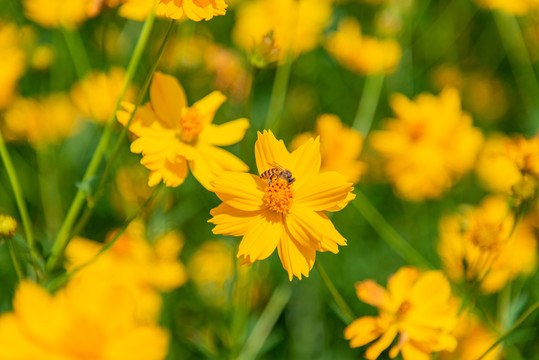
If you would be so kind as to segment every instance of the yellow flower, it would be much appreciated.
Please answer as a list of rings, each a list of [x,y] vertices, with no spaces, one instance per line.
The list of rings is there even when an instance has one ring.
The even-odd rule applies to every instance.
[[[498,291],[509,281],[521,274],[529,273],[534,269],[536,258],[536,251],[537,243],[530,222],[524,221],[515,226],[515,219],[509,208],[504,196],[486,198],[479,207],[467,209],[462,215],[450,215],[441,219],[439,227],[440,241],[438,250],[446,272],[451,279],[456,280],[464,279],[473,284],[478,283],[483,291],[488,293]]]
[[[134,313],[138,304],[135,298],[121,288],[111,285],[106,276],[101,278],[88,278],[71,281],[54,295],[50,295],[46,290],[35,284],[28,281],[21,282],[16,292],[13,302],[13,311],[0,316],[0,359],[77,360],[91,359],[100,360],[135,359],[154,360],[164,359],[168,349],[168,335],[165,330],[152,323],[144,325],[137,320]]]
[[[157,4],[156,15],[160,17],[164,17],[172,19],[178,19],[187,18],[194,21],[209,20],[218,15],[225,15],[227,6],[228,6],[224,0],[159,0]],[[152,0],[123,0],[119,12],[121,16],[140,21],[144,20],[151,11],[153,4]]]
[[[386,120],[385,130],[375,131],[371,134],[371,146],[379,152],[386,161],[385,172],[399,195],[408,200],[418,201],[428,198],[437,198],[474,166],[477,154],[484,139],[480,130],[472,126],[472,119],[467,114],[462,112],[458,90],[450,88],[443,91],[438,97],[428,94],[421,94],[412,102],[400,93],[391,98],[391,107],[398,118]]]
[[[187,162],[193,174],[204,187],[210,189],[210,182],[218,172],[226,170],[237,171],[247,171],[249,167],[236,157],[217,146],[226,146],[236,143],[242,139],[249,124],[247,119],[238,119],[222,125],[211,124],[215,113],[226,97],[216,90],[189,107],[182,87],[174,77],[156,71],[150,89],[151,102],[138,109],[129,129],[138,137],[131,145],[131,152],[143,154],[141,163],[151,170],[148,183],[151,187],[162,181],[168,186],[174,187],[182,184],[187,174]],[[126,126],[134,107],[132,103],[122,103],[124,111],[118,111],[118,121]]]
[[[87,18],[87,11],[92,0],[23,0],[24,7],[26,16],[31,20],[46,28],[57,28],[61,27],[70,28],[75,28]]]
[[[12,100],[18,81],[24,72],[25,68],[25,55],[20,45],[22,37],[16,26],[12,24],[0,21],[0,110],[5,108]]]
[[[240,5],[237,11],[237,21],[232,35],[235,42],[242,48],[249,52],[264,42],[266,37],[271,36],[274,46],[278,51],[281,58],[291,51],[295,55],[312,50],[318,45],[320,37],[324,28],[330,20],[332,9],[330,0],[256,0]]]
[[[80,82],[73,87],[71,91],[71,97],[73,101],[85,117],[90,119],[94,119],[101,124],[105,124],[112,115],[115,109],[116,102],[122,89],[125,73],[123,69],[115,67],[110,69],[109,73],[93,72],[89,74]],[[134,97],[134,89],[130,86],[124,98],[125,101],[132,101]]]
[[[73,134],[77,129],[76,117],[77,113],[73,105],[65,94],[53,94],[39,100],[20,98],[16,100],[6,112],[3,127],[6,134],[6,138],[10,140],[26,140],[36,147],[43,146],[57,142]]]
[[[97,260],[74,275],[73,279],[88,278],[105,279],[119,287],[123,288],[138,300],[137,317],[142,320],[156,320],[161,306],[161,298],[159,292],[167,292],[184,284],[187,279],[186,271],[178,259],[179,254],[183,245],[183,237],[174,231],[158,238],[150,244],[145,235],[146,230],[142,222],[134,221],[116,241],[111,248],[99,256]],[[74,238],[69,244],[66,250],[67,270],[71,271],[93,259],[100,250],[104,244],[81,238]],[[109,241],[116,232],[111,232],[108,237]]]
[[[8,215],[0,214],[0,238],[10,238],[15,234],[17,227],[17,221],[10,216]]]
[[[366,359],[377,359],[384,350],[390,346],[396,336],[400,335],[398,341],[389,351],[389,357],[394,358],[401,352],[404,360],[426,360],[431,359],[431,353],[444,350],[453,351],[457,344],[455,337],[451,333],[457,321],[458,304],[452,297],[449,283],[441,271],[427,271],[420,274],[416,269],[409,267],[404,267],[391,276],[385,289],[372,280],[360,281],[356,286],[357,295],[360,300],[379,309],[378,317],[369,316],[361,317],[350,324],[344,331],[345,338],[350,340],[350,346],[354,348],[365,345],[380,337],[380,339],[370,346],[365,353]]]
[[[536,10],[539,6],[539,0],[475,0],[478,5],[491,10],[498,10],[508,15],[525,15],[531,11]]]
[[[330,251],[338,254],[338,245],[344,246],[347,242],[337,231],[324,212],[341,210],[350,200],[354,198],[352,184],[347,182],[344,176],[335,172],[320,173],[321,156],[319,139],[312,139],[290,154],[282,141],[278,141],[270,130],[259,134],[255,147],[255,155],[259,176],[236,172],[223,172],[212,182],[216,195],[224,202],[210,213],[214,217],[208,221],[216,225],[212,233],[236,236],[243,236],[237,257],[244,257],[244,263],[250,264],[268,257],[277,249],[283,266],[288,272],[290,281],[295,276],[301,279],[302,275],[307,277],[315,261],[316,251]]]
[[[370,37],[362,35],[360,24],[353,18],[346,18],[339,23],[337,31],[329,34],[326,44],[326,48],[342,65],[359,74],[367,75],[394,72],[400,60],[402,51],[399,43],[392,39],[380,40]]]
[[[321,172],[330,171],[336,171],[347,177],[348,181],[355,183],[359,182],[360,177],[365,171],[366,164],[357,160],[361,153],[363,142],[363,137],[359,132],[344,125],[336,115],[325,114],[320,116],[317,120],[316,125],[316,135],[320,136],[320,141],[322,161]],[[292,142],[292,149],[297,149],[312,136],[308,133],[297,135]]]

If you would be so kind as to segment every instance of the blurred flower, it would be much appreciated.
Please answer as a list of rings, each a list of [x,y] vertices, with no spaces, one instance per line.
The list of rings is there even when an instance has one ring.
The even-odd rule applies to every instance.
[[[17,99],[6,112],[4,122],[2,127],[8,140],[26,140],[37,147],[55,143],[62,140],[71,135],[78,129],[76,118],[77,112],[73,105],[65,94],[57,93],[38,100],[22,98]]]
[[[18,81],[25,71],[25,54],[21,47],[22,36],[15,25],[1,21],[0,22],[0,110],[5,108],[10,103],[13,98]]]
[[[222,172],[213,182],[214,192],[224,202],[210,212],[213,218],[208,221],[216,225],[212,233],[235,236],[243,236],[237,257],[244,257],[244,262],[250,265],[257,261],[269,257],[277,247],[283,267],[288,271],[290,281],[295,276],[301,279],[302,275],[307,277],[315,261],[316,251],[330,251],[338,254],[338,245],[344,246],[347,242],[338,232],[325,214],[326,211],[338,211],[354,198],[352,184],[347,182],[344,176],[335,172],[320,173],[321,156],[319,139],[312,139],[290,154],[281,140],[277,140],[271,131],[260,132],[255,147],[256,162],[260,176],[235,172]],[[281,171],[291,171],[291,177]]]
[[[446,272],[451,279],[456,280],[464,279],[472,284],[479,284],[484,292],[494,292],[500,290],[508,282],[520,274],[530,273],[535,266],[537,241],[534,236],[533,229],[528,221],[523,221],[515,226],[515,218],[508,205],[505,196],[486,198],[479,207],[466,209],[461,215],[452,215],[442,218],[439,225],[440,241],[438,250]]]
[[[331,171],[336,171],[347,177],[348,181],[355,183],[359,182],[360,177],[365,171],[366,165],[358,160],[362,150],[363,140],[361,133],[343,124],[337,115],[324,114],[317,118],[315,135],[320,136],[321,155],[322,159],[320,172]],[[291,148],[295,150],[308,141],[313,135],[310,133],[304,133],[295,137],[292,142]]]
[[[145,201],[150,197],[152,190],[147,184],[148,173],[146,169],[136,164],[123,166],[116,171],[115,188],[117,191],[116,195],[114,199],[114,204],[119,213],[126,213],[127,215],[131,215],[140,208]]]
[[[449,88],[442,91],[438,97],[428,94],[420,94],[413,102],[401,94],[394,95],[391,100],[391,107],[398,118],[385,121],[385,130],[373,131],[370,144],[386,161],[385,171],[399,195],[406,199],[414,201],[438,197],[474,166],[477,154],[483,141],[483,136],[479,129],[472,126],[472,118],[461,110],[459,94],[456,89]]]
[[[330,20],[332,9],[331,2],[327,0],[257,0],[240,4],[237,11],[237,20],[232,35],[235,42],[243,49],[250,53],[256,53],[260,55],[264,53],[271,57],[283,58],[290,52],[296,55],[312,50],[318,45],[320,37],[324,28]]]
[[[109,70],[108,74],[95,71],[86,75],[85,78],[74,86],[71,91],[71,97],[73,101],[85,117],[90,119],[94,119],[101,124],[104,125],[113,114],[117,102],[124,82],[125,72],[122,68],[114,67]],[[123,101],[133,101],[134,97],[134,90],[131,86],[127,91]]]
[[[186,272],[178,257],[184,242],[183,238],[178,232],[170,232],[156,239],[151,243],[146,239],[144,223],[135,220],[115,242],[112,247],[101,255],[93,262],[75,274],[72,279],[86,278],[105,279],[119,288],[123,288],[138,301],[137,315],[141,320],[150,321],[157,320],[161,305],[161,298],[159,292],[168,292],[184,284],[187,279]],[[70,242],[66,250],[67,270],[71,271],[93,259],[103,247],[101,243],[77,237]],[[108,235],[107,242],[115,236],[116,230]]]
[[[31,20],[46,28],[58,28],[63,27],[71,29],[75,28],[87,18],[87,10],[92,0],[22,0],[24,7],[26,16]]]
[[[395,71],[401,57],[401,48],[398,42],[392,39],[380,40],[366,36],[362,36],[360,25],[354,18],[346,18],[340,21],[337,31],[330,34],[326,42],[326,48],[330,54],[334,56],[341,64],[350,70],[363,75],[369,75],[383,73],[390,73]]]
[[[0,238],[12,238],[15,233],[18,225],[16,220],[10,216],[8,215],[0,214]]]
[[[143,154],[141,163],[151,170],[148,183],[151,187],[162,181],[168,186],[174,187],[182,184],[187,174],[187,162],[193,174],[204,187],[210,189],[210,183],[217,173],[224,170],[239,171],[247,171],[248,167],[239,159],[230,153],[218,147],[234,144],[242,139],[249,124],[247,119],[238,119],[222,125],[210,124],[218,108],[227,98],[216,90],[189,107],[182,87],[174,77],[156,71],[154,75],[150,91],[151,102],[138,109],[129,129],[138,137],[131,145],[131,152]],[[124,111],[118,111],[118,121],[125,126],[134,108],[134,104],[122,103]]]
[[[178,19],[187,18],[194,21],[209,20],[218,15],[225,15],[227,6],[224,0],[159,0],[157,4],[156,15],[160,17],[164,17],[172,19]],[[134,20],[143,21],[148,15],[153,7],[153,2],[148,0],[123,0],[119,12],[120,15]]]
[[[50,295],[45,289],[28,281],[21,282],[16,292],[13,302],[13,311],[0,316],[0,359],[68,359],[73,360],[96,359],[108,360],[129,359],[159,360],[165,358],[168,350],[168,335],[165,330],[152,323],[144,325],[137,320],[134,313],[137,306],[136,299],[122,289],[111,284],[106,276],[101,278],[87,278],[71,281],[54,295]]]
[[[492,10],[498,10],[508,15],[525,15],[531,11],[536,10],[539,6],[539,1],[535,0],[474,0],[480,6]]]
[[[394,358],[401,352],[404,360],[427,360],[431,358],[431,353],[444,350],[453,351],[457,345],[457,341],[451,333],[457,321],[458,304],[451,295],[451,289],[449,283],[441,271],[428,271],[421,273],[413,267],[404,267],[390,277],[387,286],[387,290],[382,287],[372,280],[360,281],[356,286],[356,293],[360,300],[379,309],[378,317],[369,316],[361,317],[350,324],[344,331],[345,338],[350,340],[350,346],[354,348],[367,344],[379,337],[381,338],[369,347],[364,355],[368,359],[377,359],[380,355],[393,341],[396,336],[400,335],[396,344],[390,348],[389,357]]]
[[[457,348],[452,352],[443,351],[439,354],[438,359],[443,360],[476,360],[499,338],[496,334],[486,329],[476,316],[469,312],[465,311],[460,314],[457,324],[452,334],[457,338]],[[499,359],[499,345],[483,358],[485,360],[494,360]]]
[[[89,3],[87,11],[88,15],[88,16],[93,17],[97,16],[101,11],[103,7],[111,8],[115,8],[128,0],[91,0]],[[147,0],[145,1],[149,4],[149,8],[148,12],[151,8],[152,2]]]

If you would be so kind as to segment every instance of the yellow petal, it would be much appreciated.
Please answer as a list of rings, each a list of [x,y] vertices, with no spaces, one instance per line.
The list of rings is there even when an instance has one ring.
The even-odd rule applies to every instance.
[[[285,270],[287,270],[290,282],[294,276],[301,280],[302,276],[308,277],[310,271],[314,265],[316,254],[315,250],[301,245],[294,240],[287,231],[283,231],[284,235],[278,246],[278,251],[280,259]]]
[[[388,328],[379,340],[369,347],[365,353],[365,357],[370,360],[374,360],[378,358],[382,351],[389,347],[391,343],[397,334],[397,327],[393,326]]]
[[[369,279],[361,282],[357,283],[355,287],[358,298],[362,301],[378,308],[386,308],[390,300],[389,295],[385,288],[379,285],[374,281]]]
[[[225,203],[237,209],[247,211],[252,211],[261,210],[263,207],[263,201],[264,189],[267,184],[257,176],[251,174],[225,171],[219,174],[219,176],[210,184],[214,187],[216,195]]]
[[[230,206],[225,203],[221,203],[219,206],[211,210],[210,213],[213,217],[207,221],[216,225],[212,231],[215,234],[235,236],[241,236],[245,235],[248,229],[254,221],[256,221],[261,213],[266,210],[252,211],[245,211],[236,209]]]
[[[320,144],[319,136],[315,139],[310,139],[296,150],[291,153],[290,168],[294,177],[296,178],[296,187],[300,188],[304,182],[311,181],[312,177],[313,177],[320,172],[321,161]]]
[[[225,150],[212,145],[202,145],[198,144],[196,149],[208,162],[211,169],[216,175],[223,171],[228,171],[245,172],[249,170],[249,167],[242,161],[237,157],[231,153]]]
[[[183,108],[187,107],[187,102],[184,90],[176,79],[175,77],[160,72],[156,72],[155,71],[150,89],[150,97],[152,106],[155,112],[160,119],[171,128],[175,128],[179,122],[181,117]]]
[[[369,316],[365,316],[353,321],[350,325],[345,328],[344,333],[345,338],[350,341],[350,347],[354,348],[362,346],[372,341],[381,335],[382,331],[379,329],[377,324],[378,322],[376,317]]]
[[[257,167],[260,175],[267,170],[275,167],[276,164],[288,169],[290,168],[290,155],[285,146],[283,140],[278,141],[270,130],[264,130],[263,133],[257,132],[258,137],[255,146],[255,155]]]
[[[237,258],[244,257],[251,263],[257,260],[261,260],[270,256],[274,251],[283,236],[284,228],[282,221],[282,215],[278,213],[270,211],[263,211],[257,218],[248,229],[239,246]]]
[[[116,341],[112,342],[111,345],[105,348],[105,353],[102,358],[111,359],[152,360],[164,359],[168,351],[169,335],[165,330],[154,325],[141,326],[118,337]]]
[[[294,202],[297,206],[307,207],[317,211],[327,211],[336,208],[347,199],[348,195],[353,189],[352,184],[348,182],[344,175],[334,172],[324,172],[311,177],[309,181],[302,184],[296,187]]]
[[[214,190],[211,184],[211,182],[215,180],[216,176],[212,171],[208,162],[203,156],[198,156],[194,159],[189,161],[189,167],[193,175],[198,181],[198,182],[208,190],[212,191]]]
[[[408,342],[404,344],[401,350],[402,356],[404,360],[429,360],[432,358],[430,352],[427,352],[422,349],[418,346],[416,346],[414,342],[410,341],[408,341]]]
[[[197,141],[219,146],[226,146],[234,144],[242,140],[246,131],[249,127],[249,120],[243,118],[235,120],[220,125],[208,124],[200,134]]]
[[[198,110],[201,122],[206,125],[212,122],[216,112],[221,105],[226,101],[226,97],[222,93],[218,91],[214,91],[200,100],[194,103],[192,107]]]
[[[165,160],[162,166],[151,171],[149,177],[148,185],[151,187],[156,185],[162,181],[168,187],[176,187],[182,184],[186,177],[188,172],[187,167],[187,163],[185,159],[181,157],[179,157],[174,161]]]
[[[402,267],[394,274],[389,278],[387,286],[389,292],[392,300],[394,303],[399,304],[403,302],[408,296],[412,287],[418,278],[420,274],[416,268],[410,267]]]

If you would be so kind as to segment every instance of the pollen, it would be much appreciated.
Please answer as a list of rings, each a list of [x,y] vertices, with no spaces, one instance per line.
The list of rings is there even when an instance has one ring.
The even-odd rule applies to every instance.
[[[287,213],[292,205],[293,197],[293,192],[292,185],[286,179],[278,178],[266,187],[264,191],[263,203],[271,210],[276,212],[283,213]]]
[[[204,125],[200,117],[198,109],[192,107],[186,108],[180,120],[181,132],[180,136],[184,141],[188,142],[192,142],[202,132]]]

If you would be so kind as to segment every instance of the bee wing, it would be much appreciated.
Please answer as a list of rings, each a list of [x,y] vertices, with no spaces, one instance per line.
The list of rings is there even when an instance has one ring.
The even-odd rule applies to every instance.
[[[268,164],[274,168],[277,168],[282,171],[286,171],[286,169],[284,167],[273,161],[272,162],[268,162]]]

